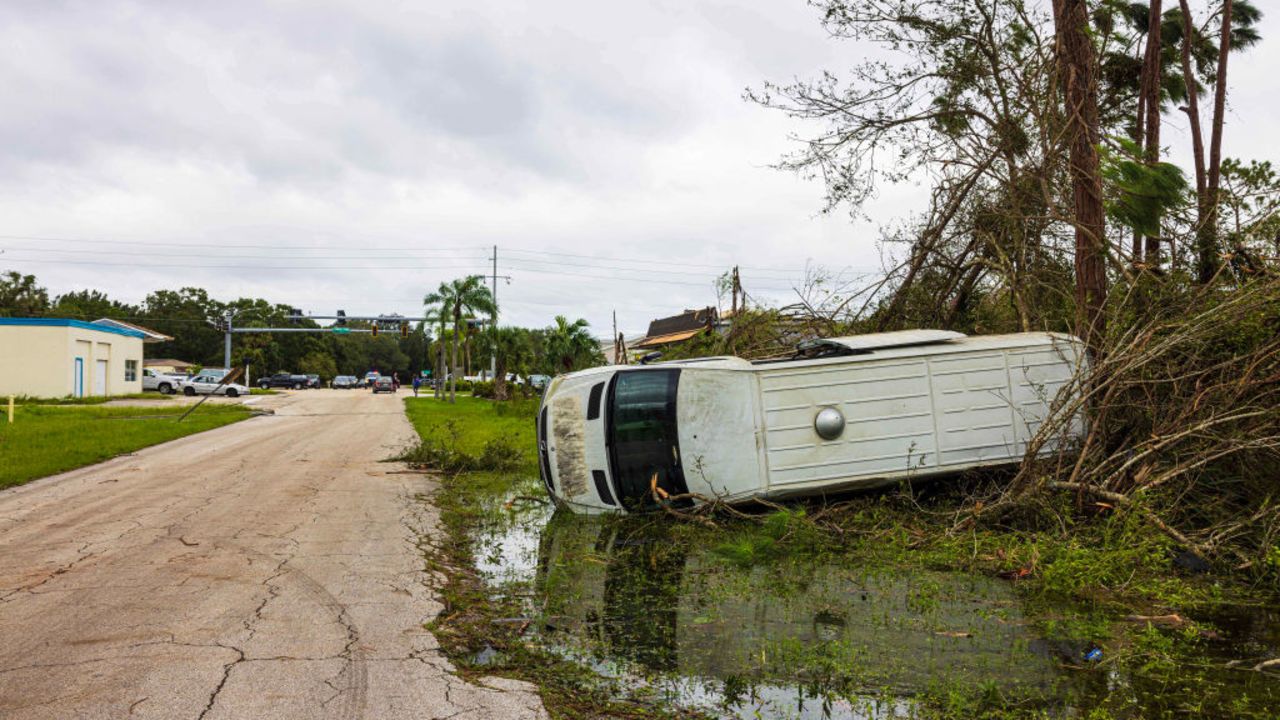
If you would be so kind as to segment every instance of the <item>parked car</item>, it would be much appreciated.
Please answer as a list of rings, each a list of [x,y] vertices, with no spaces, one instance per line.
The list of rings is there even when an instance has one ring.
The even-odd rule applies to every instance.
[[[215,395],[224,395],[232,398],[249,394],[249,387],[238,383],[231,383],[221,384],[221,377],[202,373],[182,383],[182,394],[189,396],[214,394]]]
[[[321,387],[320,376],[317,374],[308,374],[304,376],[308,379],[307,386],[309,388],[317,389]]]
[[[273,388],[289,388],[297,390],[308,387],[309,383],[308,376],[285,373],[278,373],[260,378],[257,383],[259,387],[264,389]]]
[[[533,374],[527,377],[528,385],[535,390],[539,390],[540,391],[546,388],[551,379],[549,375]]]
[[[396,387],[391,377],[387,376],[379,376],[373,381],[372,390],[374,394],[381,392],[387,392],[396,393]]]
[[[738,502],[761,498],[814,496],[1021,462],[1030,447],[1046,456],[1077,440],[1083,431],[1083,418],[1071,418],[1036,447],[1030,444],[1061,391],[1080,392],[1072,380],[1084,359],[1083,345],[1076,337],[1044,332],[970,337],[951,331],[915,330],[814,340],[800,345],[792,358],[751,362],[737,357],[702,358],[641,366],[608,366],[557,376],[546,389],[536,424],[540,471],[549,494],[560,504],[589,512],[655,508],[658,497],[680,496]]]
[[[150,368],[143,368],[142,387],[145,392],[151,390],[166,394],[173,394],[179,391],[183,382],[190,379],[186,376],[160,373]]]
[[[379,373],[375,371],[371,371],[366,373],[363,379],[363,387],[372,387],[376,379],[380,377]]]
[[[331,384],[334,389],[352,389],[360,386],[360,380],[354,376],[340,375],[335,377]]]

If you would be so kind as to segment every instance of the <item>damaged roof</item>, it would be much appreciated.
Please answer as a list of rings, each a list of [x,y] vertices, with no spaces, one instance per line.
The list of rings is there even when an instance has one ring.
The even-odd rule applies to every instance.
[[[717,310],[713,305],[699,309],[687,309],[681,314],[652,320],[645,338],[634,344],[636,348],[653,347],[687,340],[702,332],[713,328],[718,318]]]

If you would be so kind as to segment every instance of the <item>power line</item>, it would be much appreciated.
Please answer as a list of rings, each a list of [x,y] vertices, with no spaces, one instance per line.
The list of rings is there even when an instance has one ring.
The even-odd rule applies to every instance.
[[[735,264],[731,261],[723,264],[694,263],[685,261],[674,262],[670,260],[634,258],[625,258],[539,250],[507,249],[505,251],[523,254],[551,255],[555,256],[594,259],[617,262],[625,262],[662,265],[667,266],[675,264],[691,267],[701,267],[725,270]],[[739,268],[756,271],[777,271],[801,273],[803,269],[790,270],[774,267],[751,266],[738,264]],[[876,271],[869,268],[862,268],[872,272]]]
[[[77,265],[130,267],[136,269],[159,268],[181,268],[194,270],[203,269],[279,270],[319,270],[342,271],[380,270],[422,270],[445,269],[466,269],[475,267],[471,265],[386,265],[314,266],[273,264],[269,265],[246,265],[208,264],[203,262],[181,263],[148,263],[63,260],[12,258],[6,255],[4,262],[52,264],[58,265],[73,264]]]
[[[331,244],[286,245],[278,243],[191,242],[177,241],[154,241],[11,234],[0,234],[0,240],[16,240],[152,247],[170,247],[231,248],[302,251],[339,249]],[[616,263],[627,263],[665,266],[676,265],[724,270],[735,264],[732,260],[722,263],[697,263],[685,261],[674,262],[666,259],[606,256],[556,251],[513,248],[504,248],[504,252],[528,255],[566,257]],[[486,257],[490,247],[483,245],[465,245],[442,247],[399,246],[367,246],[368,252],[393,251],[406,251],[418,254],[431,254],[445,252],[470,251]],[[788,272],[801,273],[805,270],[760,266],[751,266],[738,264],[740,268],[760,272]],[[346,243],[365,242],[365,238],[345,238]],[[879,269],[863,268],[875,273]],[[41,250],[55,251],[49,248],[37,248]]]
[[[575,263],[556,260],[552,261],[546,260],[536,260],[524,258],[514,258],[506,262],[533,263],[544,265],[552,265],[570,267],[596,268],[629,272],[640,272],[664,275],[693,275],[705,277],[709,274],[705,271],[695,271],[661,270],[654,268],[637,268],[608,265],[601,265],[586,263]],[[667,266],[682,267],[696,267],[677,262],[669,262]],[[771,272],[785,273],[794,277],[795,273],[788,271],[775,269]],[[766,278],[770,279],[786,279],[784,278]],[[727,271],[729,268],[721,268]]]
[[[586,278],[600,280],[638,282],[688,286],[692,287],[707,288],[712,284],[709,277],[707,282],[699,283],[675,280],[666,280],[645,278],[623,277],[611,275],[598,275],[528,268],[511,268],[517,272],[528,272]],[[761,287],[767,289],[783,291],[789,291],[790,287],[785,289],[757,284],[755,287]]]
[[[10,250],[21,252],[133,256],[144,257],[190,257],[190,252],[170,253],[155,251],[95,250],[75,249],[19,247],[10,246]],[[371,259],[369,253],[354,255],[318,256],[307,256],[300,258],[295,255],[236,255],[245,259],[260,259],[264,260],[277,259],[336,260]],[[477,255],[469,256],[458,255],[448,256],[406,255],[390,255],[378,254],[375,259],[429,259],[452,260],[474,260],[478,262],[488,260],[486,256]]]
[[[472,274],[485,275],[485,269],[469,265],[363,265],[341,266],[314,266],[273,264],[268,266],[252,265],[190,263],[144,263],[62,260],[47,260],[8,258],[9,262],[61,265],[78,265],[94,267],[128,267],[135,270],[154,269],[227,270],[320,271],[350,273],[370,270],[389,271],[458,270],[472,270]],[[617,283],[641,283],[696,287],[705,289],[711,286],[711,277],[704,283],[641,277],[565,272],[531,268],[512,268],[512,272],[525,272],[582,278],[587,280]],[[756,283],[752,287],[777,292],[791,292],[791,287],[779,287]]]
[[[237,257],[246,260],[350,260],[433,259],[458,261],[490,262],[492,257],[442,256],[434,258],[411,255],[378,255],[373,259],[367,254],[357,255],[317,256],[262,256],[254,255]],[[658,275],[686,275],[706,277],[707,273],[702,271],[661,270],[645,268],[636,268],[558,261],[549,261],[518,258],[514,262],[531,264],[603,269],[632,273],[648,273]],[[10,247],[14,251],[26,253],[55,253],[77,255],[87,254],[98,255],[140,257],[189,257],[190,253],[137,252],[114,250],[96,250],[41,248],[26,248]],[[73,262],[41,258],[14,258],[17,261],[40,262]],[[147,263],[136,265],[140,267],[165,267],[161,264]],[[533,269],[517,265],[515,269]],[[454,265],[433,267],[467,267]],[[314,266],[319,269],[329,266]],[[764,278],[777,280],[786,278]],[[220,267],[206,265],[200,267]]]
[[[184,242],[176,241],[146,241],[111,239],[81,238],[0,234],[0,239],[99,244],[154,246],[226,248],[248,248],[286,250],[328,249],[332,246],[320,245],[285,245],[277,243]],[[423,248],[411,246],[391,247],[368,246],[372,252],[381,249],[392,250],[417,250],[440,251],[475,250],[481,252],[486,251],[484,245],[429,248]],[[353,242],[354,238],[347,241]]]

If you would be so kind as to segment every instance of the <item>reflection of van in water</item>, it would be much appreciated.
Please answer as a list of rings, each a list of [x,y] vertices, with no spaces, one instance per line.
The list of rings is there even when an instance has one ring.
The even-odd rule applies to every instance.
[[[1019,461],[1059,390],[1068,384],[1084,355],[1080,341],[1064,334],[1033,333],[969,337],[951,331],[917,330],[817,340],[802,345],[795,358],[752,362],[733,357],[705,358],[644,366],[607,366],[556,377],[546,391],[538,418],[538,444],[543,481],[554,499],[580,511],[635,510],[651,506],[653,495],[693,494],[730,501],[810,495],[876,486],[906,478],[922,478]],[[1057,442],[1048,442],[1041,453],[1054,452]],[[1067,433],[1077,435],[1082,427],[1076,422]]]
[[[1056,660],[1030,626],[1009,583],[994,578],[892,566],[876,567],[829,560],[785,558],[747,567],[725,562],[704,542],[679,542],[660,524],[635,525],[561,514],[550,520],[539,548],[535,581],[536,602],[547,621],[538,623],[539,641],[564,650],[571,657],[586,657],[607,673],[632,671],[663,693],[672,692],[681,704],[728,702],[731,717],[900,717],[908,714],[823,713],[824,701],[845,702],[851,693],[877,698],[886,690],[911,695],[937,685],[938,681],[974,687],[991,685],[1013,695],[1049,687],[1059,673]]]

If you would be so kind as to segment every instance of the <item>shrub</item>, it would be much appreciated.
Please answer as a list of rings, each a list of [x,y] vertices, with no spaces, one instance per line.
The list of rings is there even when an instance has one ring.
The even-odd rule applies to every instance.
[[[419,443],[394,459],[413,465],[449,473],[477,471],[511,471],[521,466],[524,460],[524,453],[507,436],[497,436],[486,441],[477,455],[459,448],[459,429],[456,422],[449,420],[441,431],[422,438]]]

